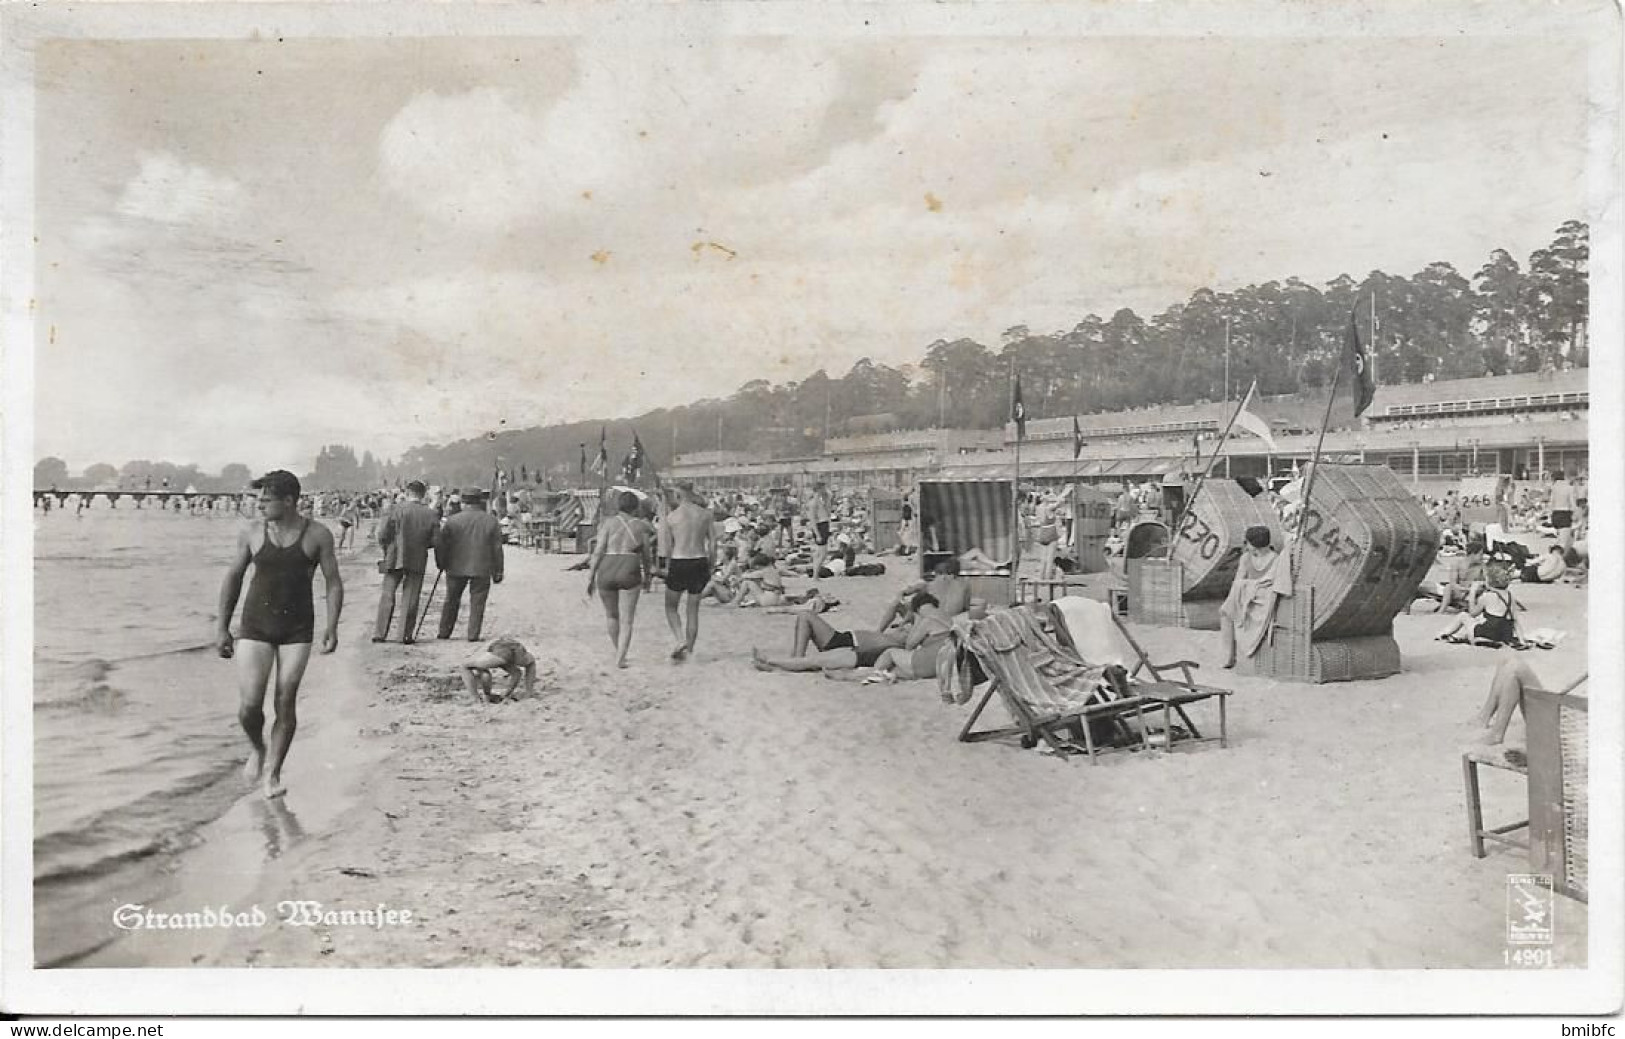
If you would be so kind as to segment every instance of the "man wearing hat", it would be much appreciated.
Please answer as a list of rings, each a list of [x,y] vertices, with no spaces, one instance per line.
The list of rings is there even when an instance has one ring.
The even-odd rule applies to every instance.
[[[469,591],[470,610],[467,636],[470,641],[479,641],[485,606],[491,583],[502,583],[504,568],[502,536],[499,521],[485,509],[485,492],[478,488],[468,488],[461,493],[462,509],[443,523],[435,543],[436,564],[446,575],[446,594],[440,619],[438,639],[450,639],[456,625],[464,589]]]
[[[402,643],[413,644],[420,603],[421,587],[430,549],[435,540],[439,524],[437,513],[423,502],[427,489],[421,481],[414,480],[407,484],[405,500],[391,507],[385,516],[379,532],[379,542],[385,553],[379,567],[384,575],[376,619],[374,642],[385,642],[395,609],[397,590],[404,595],[405,613]]]

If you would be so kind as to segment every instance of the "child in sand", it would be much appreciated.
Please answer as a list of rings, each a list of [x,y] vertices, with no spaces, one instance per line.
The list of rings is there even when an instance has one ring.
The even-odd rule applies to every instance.
[[[497,703],[511,698],[522,679],[527,698],[533,695],[536,670],[536,660],[518,640],[504,635],[491,642],[460,666],[465,687],[477,702],[483,698],[486,702]],[[508,676],[508,688],[500,695],[492,695],[493,682],[492,671],[501,668]]]

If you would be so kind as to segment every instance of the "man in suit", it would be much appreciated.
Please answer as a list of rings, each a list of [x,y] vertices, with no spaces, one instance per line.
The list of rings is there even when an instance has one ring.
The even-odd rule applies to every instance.
[[[504,564],[501,528],[498,519],[486,511],[484,490],[474,488],[465,490],[461,496],[462,509],[442,524],[435,546],[436,563],[446,576],[446,594],[440,620],[438,638],[450,639],[457,622],[463,591],[468,589],[470,607],[468,629],[468,641],[479,641],[485,606],[491,583],[502,583]]]
[[[437,513],[425,504],[426,486],[415,479],[406,486],[406,499],[388,510],[379,531],[379,542],[385,553],[380,568],[384,574],[377,612],[373,643],[385,642],[395,609],[397,591],[405,596],[405,621],[402,643],[413,644],[420,603],[421,588],[430,550],[435,541],[439,523]]]

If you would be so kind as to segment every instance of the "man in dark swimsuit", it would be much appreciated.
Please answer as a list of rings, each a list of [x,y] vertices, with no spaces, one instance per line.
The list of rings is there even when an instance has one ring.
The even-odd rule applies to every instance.
[[[792,641],[792,653],[787,657],[773,657],[753,647],[752,654],[753,665],[757,670],[802,672],[819,671],[843,671],[861,667],[872,667],[887,650],[906,646],[907,628],[882,631],[856,630],[844,631],[835,629],[822,616],[810,612],[797,615]]]
[[[692,486],[685,483],[673,491],[672,506],[658,528],[658,554],[667,562],[664,576],[666,617],[676,643],[670,657],[679,663],[693,654],[698,635],[701,597],[710,580],[712,561],[715,555],[715,536],[711,513],[700,501]],[[682,613],[686,596],[686,614]]]
[[[275,799],[286,793],[280,775],[297,727],[296,700],[314,640],[313,574],[320,565],[326,586],[326,618],[321,653],[332,653],[337,646],[343,591],[331,530],[298,513],[300,483],[292,473],[278,469],[253,482],[265,522],[247,525],[238,536],[236,551],[220,592],[217,649],[222,658],[237,658],[240,696],[238,717],[253,748],[244,772],[252,782],[264,777],[264,796]],[[275,716],[271,736],[269,773],[265,773],[264,701],[273,666],[276,672]],[[237,639],[231,636],[230,625],[249,565],[254,567]]]

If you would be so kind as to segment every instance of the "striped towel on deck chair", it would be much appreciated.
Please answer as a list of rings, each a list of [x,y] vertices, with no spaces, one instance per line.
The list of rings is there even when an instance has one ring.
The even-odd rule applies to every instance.
[[[962,648],[961,660],[968,653],[988,676],[999,682],[1002,694],[1020,703],[1034,719],[1041,721],[1071,715],[1118,698],[1118,694],[1104,678],[1106,664],[1094,665],[1061,646],[1030,611],[1020,608],[1006,608],[992,613],[978,623],[962,617],[955,625],[955,640]],[[943,679],[944,691],[953,689],[950,678]]]

